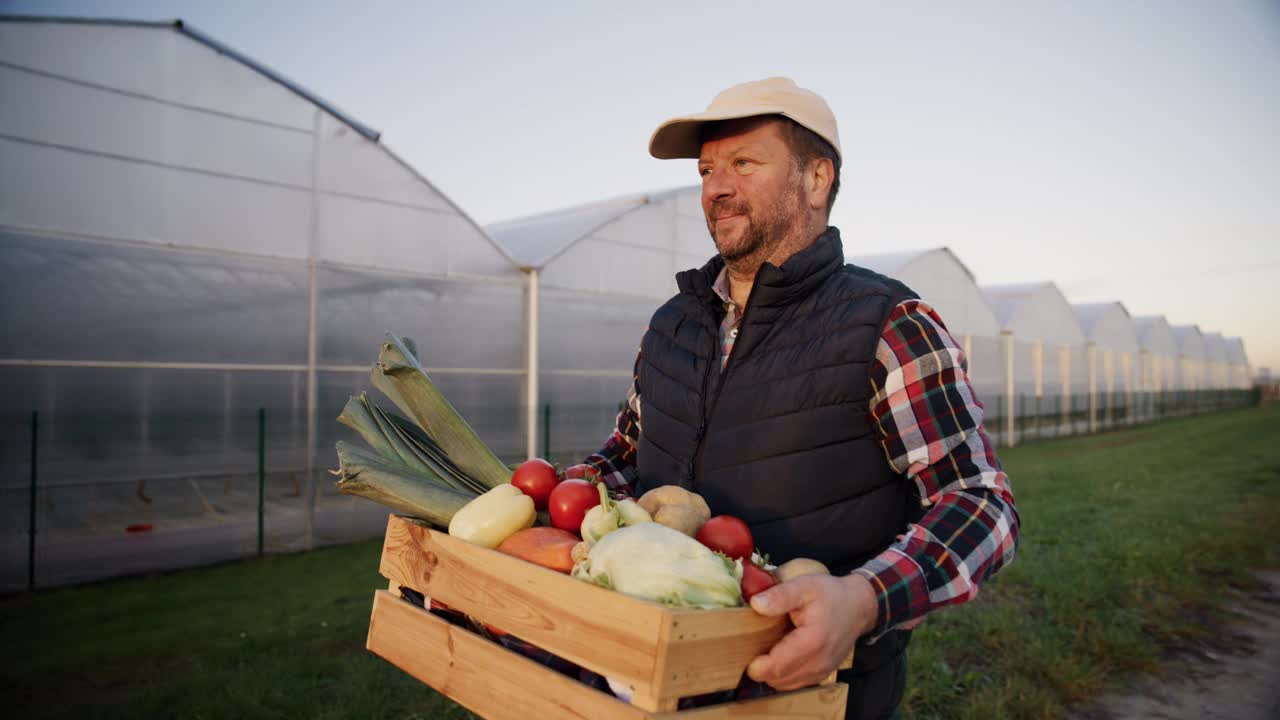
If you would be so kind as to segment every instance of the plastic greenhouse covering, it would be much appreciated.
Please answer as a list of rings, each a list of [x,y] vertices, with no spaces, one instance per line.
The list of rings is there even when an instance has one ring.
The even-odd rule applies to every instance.
[[[704,265],[715,252],[702,215],[699,186],[635,194],[480,227],[439,189],[389,150],[374,130],[267,67],[185,24],[0,17],[0,98],[0,137],[0,365],[0,536],[0,590],[42,587],[372,537],[384,530],[387,509],[333,488],[334,442],[351,434],[334,420],[350,395],[372,390],[367,374],[387,331],[412,337],[433,380],[500,458],[511,463],[533,454],[568,463],[600,448],[626,395],[641,337],[654,310],[676,291],[675,273]],[[1156,316],[1131,318],[1120,303],[1073,307],[1053,283],[980,287],[973,272],[948,248],[851,256],[847,260],[904,281],[934,307],[966,353],[970,380],[984,406],[986,431],[1003,445],[1247,402],[1252,377],[1243,341]]]
[[[42,585],[225,559],[255,552],[259,450],[265,455],[265,549],[299,549],[376,534],[385,522],[386,510],[360,499],[337,495],[327,470],[336,464],[331,445],[347,432],[333,421],[349,395],[368,389],[367,371],[387,330],[415,337],[437,382],[497,453],[513,460],[523,456],[525,279],[509,256],[432,185],[378,142],[377,134],[265,68],[183,25],[5,20],[0,25],[0,96],[25,102],[0,104],[0,266],[10,279],[0,291],[3,395],[3,558],[0,586],[13,589],[28,583],[29,506],[35,518],[35,583]],[[28,481],[33,431],[39,478],[33,503]],[[259,442],[259,408],[266,419]]]
[[[491,225],[486,229],[524,267],[532,270],[539,292],[537,324],[539,424],[537,433],[541,441],[532,450],[568,462],[600,449],[611,431],[621,403],[625,401],[640,341],[654,310],[676,292],[675,273],[705,264],[716,252],[701,215],[700,188],[693,186],[605,201]]]

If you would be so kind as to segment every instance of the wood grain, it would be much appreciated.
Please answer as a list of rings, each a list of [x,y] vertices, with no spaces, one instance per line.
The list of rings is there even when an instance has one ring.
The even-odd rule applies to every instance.
[[[376,591],[367,645],[369,650],[481,716],[495,720],[557,719],[562,718],[640,720],[647,717],[645,712],[547,668],[463,629],[452,625],[383,591]]]
[[[676,609],[606,590],[511,556],[473,545],[394,515],[389,519],[380,571],[396,587],[404,585],[591,670],[633,687],[635,705],[654,712],[674,710],[676,698],[735,688],[751,660],[770,649],[789,629],[788,619],[764,617],[747,608],[716,610]]]
[[[380,572],[387,577],[571,661],[646,691],[651,685],[661,628],[665,621],[664,608],[600,588],[514,557],[468,543],[392,516],[388,526]]]
[[[375,592],[367,648],[481,716],[494,720],[725,720],[732,718],[789,718],[793,720],[838,720],[843,717],[847,688],[844,684],[827,685],[753,700],[684,711],[651,713],[580,683],[443,620],[384,591]]]

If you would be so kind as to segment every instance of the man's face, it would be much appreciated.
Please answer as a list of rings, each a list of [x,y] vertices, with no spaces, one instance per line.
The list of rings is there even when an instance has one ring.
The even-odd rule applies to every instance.
[[[749,118],[717,124],[704,139],[698,165],[702,183],[702,204],[708,228],[721,256],[730,263],[755,254],[764,260],[787,234],[801,230],[804,217],[802,213],[801,176],[795,165],[790,147],[784,135],[784,121],[774,118]]]

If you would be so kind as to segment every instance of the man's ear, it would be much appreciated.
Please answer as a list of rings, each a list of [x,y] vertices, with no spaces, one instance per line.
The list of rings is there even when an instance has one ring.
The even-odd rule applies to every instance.
[[[808,171],[805,175],[805,189],[809,206],[816,211],[825,208],[830,189],[834,178],[834,167],[832,161],[828,158],[815,158],[810,164]]]

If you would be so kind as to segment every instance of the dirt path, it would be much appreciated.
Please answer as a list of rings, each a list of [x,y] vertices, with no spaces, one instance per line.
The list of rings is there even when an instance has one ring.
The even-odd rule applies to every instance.
[[[1234,621],[1224,630],[1224,649],[1201,647],[1185,649],[1177,654],[1175,664],[1166,677],[1141,679],[1127,694],[1109,696],[1073,714],[1074,720],[1280,720],[1280,571],[1259,572],[1258,577],[1267,585],[1264,590],[1233,606]]]

